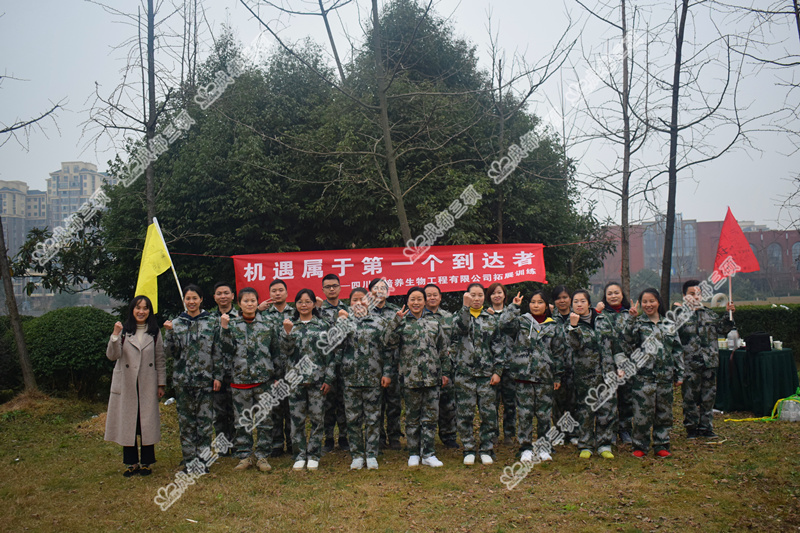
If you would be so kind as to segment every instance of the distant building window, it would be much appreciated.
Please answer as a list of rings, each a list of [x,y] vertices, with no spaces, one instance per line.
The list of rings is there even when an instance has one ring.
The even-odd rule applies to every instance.
[[[780,245],[776,243],[771,243],[767,248],[767,258],[768,266],[769,270],[776,271],[782,271],[782,250]]]
[[[792,244],[792,260],[795,265],[797,271],[800,271],[800,242]]]

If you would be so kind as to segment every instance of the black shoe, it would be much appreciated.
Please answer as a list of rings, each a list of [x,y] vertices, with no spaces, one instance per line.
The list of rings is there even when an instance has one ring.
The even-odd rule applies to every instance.
[[[273,449],[270,454],[270,457],[274,457],[275,458],[280,457],[284,454],[284,450],[281,446],[281,448],[273,448]]]
[[[141,469],[139,464],[138,463],[133,465],[128,465],[128,468],[123,472],[123,476],[126,477],[130,477],[134,475],[139,474]]]
[[[333,451],[334,447],[334,439],[332,438],[327,438],[322,449],[323,454],[324,453],[329,453]]]
[[[687,440],[693,440],[697,439],[698,435],[697,431],[693,429],[687,429]]]
[[[447,448],[453,449],[457,449],[460,447],[455,439],[448,439],[443,441],[443,445]]]
[[[621,433],[620,431],[619,439],[622,443],[626,444],[630,444],[632,443],[632,439],[631,434],[627,431],[622,431]]]
[[[707,438],[716,438],[720,437],[711,429],[707,429],[709,430],[704,430],[700,432],[699,433],[700,436]]]
[[[339,437],[338,442],[339,448],[343,451],[349,451],[350,449],[349,443],[347,438],[345,437]]]
[[[139,474],[142,476],[147,476],[151,474],[152,473],[151,466],[149,465],[142,464],[139,470]]]
[[[400,439],[391,439],[388,444],[388,448],[394,450],[401,450],[402,446],[399,440]]]

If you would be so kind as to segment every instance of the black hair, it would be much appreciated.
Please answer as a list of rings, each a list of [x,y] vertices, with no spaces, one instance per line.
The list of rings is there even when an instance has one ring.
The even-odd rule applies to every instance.
[[[434,288],[439,292],[440,296],[442,292],[439,286],[435,284],[431,283],[429,283],[423,287],[423,291],[429,288]]]
[[[419,286],[413,286],[407,291],[406,298],[406,305],[408,305],[408,301],[410,297],[411,293],[418,292],[422,293],[424,301],[427,301],[427,297],[423,288]]]
[[[204,295],[202,290],[198,285],[192,284],[190,284],[183,288],[184,296],[185,297],[186,292],[195,292],[200,298],[202,300],[204,299]]]
[[[658,290],[654,288],[647,288],[642,291],[639,296],[638,300],[641,306],[641,301],[644,294],[650,294],[654,296],[658,302],[658,312],[661,317],[666,316],[666,307],[660,295]]]
[[[228,287],[231,291],[231,292],[235,294],[236,293],[234,284],[224,281],[222,281],[215,284],[213,292],[216,293],[217,289],[221,287]]]
[[[552,312],[547,298],[545,295],[544,291],[540,290],[535,290],[531,295],[528,301],[530,307],[530,302],[534,296],[539,295],[545,303],[545,317],[552,317]]]
[[[294,315],[293,320],[298,320],[300,316],[300,312],[297,308],[297,301],[304,295],[308,295],[314,305],[312,307],[312,315],[318,318],[322,317],[316,305],[316,296],[312,289],[304,288],[299,291],[295,297],[295,311]]]
[[[698,280],[692,279],[694,280],[689,280],[684,283],[682,287],[682,294],[685,295],[687,294],[689,288],[696,286],[700,286],[700,281]]]
[[[374,288],[374,286],[378,284],[379,282],[383,282],[386,286],[388,292],[388,284],[384,278],[376,278],[369,282],[368,287],[370,291]]]
[[[571,291],[564,285],[558,285],[553,288],[551,293],[553,302],[563,293],[567,293],[571,300],[572,296]]]
[[[151,300],[146,296],[140,295],[133,298],[130,302],[127,317],[123,325],[123,333],[134,335],[137,330],[137,323],[134,315],[134,311],[140,301],[144,301],[150,312],[146,321],[146,333],[151,335],[154,337],[158,335],[159,331],[158,323],[156,319]]]
[[[603,290],[603,294],[602,301],[605,307],[611,309],[611,306],[606,299],[606,292],[609,287],[614,286],[618,286],[622,295],[622,300],[621,305],[624,310],[630,309],[631,305],[630,301],[625,293],[621,283],[615,282],[610,282],[605,285]]]
[[[480,287],[484,292],[484,294],[486,290],[481,283],[474,282],[474,283],[469,284],[467,288],[467,292],[469,292],[470,291],[472,287]]]
[[[337,274],[329,273],[322,278],[322,283],[323,283],[327,280],[335,280],[340,283],[340,278],[336,275]]]
[[[581,294],[585,295],[588,304],[591,309],[592,306],[590,293],[587,290],[581,289],[575,291],[572,295],[573,300],[574,302],[574,297],[579,294]]]
[[[498,287],[502,289],[504,297],[503,300],[503,305],[505,305],[508,298],[508,292],[506,287],[502,283],[498,282],[493,282],[486,290],[486,297],[490,299]]]
[[[245,294],[253,294],[256,296],[256,300],[259,300],[259,296],[257,290],[251,287],[246,287],[242,289],[238,292],[237,298],[237,302],[241,302],[242,299]]]
[[[369,293],[369,292],[366,288],[362,287],[356,287],[351,290],[350,294],[350,298],[352,298],[354,294],[359,293],[366,295],[370,294]]]
[[[271,287],[277,284],[283,284],[284,286],[287,290],[288,292],[288,287],[285,282],[281,279],[277,279],[276,277],[269,285],[270,290],[271,288]]]

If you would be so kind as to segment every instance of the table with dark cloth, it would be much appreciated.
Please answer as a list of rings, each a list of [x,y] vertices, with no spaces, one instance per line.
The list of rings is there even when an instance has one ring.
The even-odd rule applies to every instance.
[[[715,408],[724,412],[735,411],[751,411],[758,417],[770,415],[777,400],[790,396],[796,392],[798,385],[798,374],[792,350],[786,349],[760,352],[749,355],[745,348],[739,348],[731,355],[731,350],[720,349],[720,362],[717,374],[717,391]]]

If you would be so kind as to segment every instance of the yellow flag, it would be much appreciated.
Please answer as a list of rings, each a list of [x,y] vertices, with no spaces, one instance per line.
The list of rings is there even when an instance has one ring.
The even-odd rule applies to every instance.
[[[152,302],[154,313],[158,312],[157,276],[169,269],[172,265],[168,250],[155,224],[149,224],[147,232],[146,239],[142,255],[136,289],[135,296],[142,295],[147,296]]]

